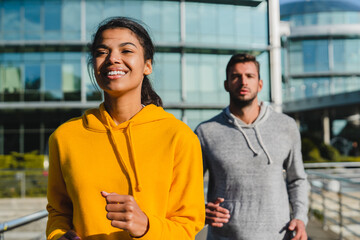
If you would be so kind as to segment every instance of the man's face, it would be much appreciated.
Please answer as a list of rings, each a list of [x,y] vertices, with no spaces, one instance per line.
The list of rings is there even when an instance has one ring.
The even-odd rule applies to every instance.
[[[261,91],[263,83],[259,78],[256,66],[253,62],[245,62],[243,63],[237,63],[232,67],[229,70],[227,74],[227,79],[224,83],[225,90],[230,94],[231,101],[237,105],[246,105],[251,103],[255,99],[257,99],[257,94]]]

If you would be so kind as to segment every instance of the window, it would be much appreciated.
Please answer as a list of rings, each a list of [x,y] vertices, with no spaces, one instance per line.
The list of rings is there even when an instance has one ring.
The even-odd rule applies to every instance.
[[[62,100],[61,78],[62,78],[61,64],[59,63],[46,63],[45,66],[45,76],[44,93],[44,97],[45,101],[57,101]]]
[[[92,35],[93,34],[94,34],[96,29],[98,25],[103,19],[103,6],[102,2],[98,1],[87,1],[86,4],[86,31],[87,37],[86,35],[87,40],[90,40]]]
[[[81,67],[80,63],[74,62],[68,62],[63,64],[62,69],[62,88],[64,95],[64,100],[77,101],[79,101],[81,97],[81,85],[80,87],[81,81]]]
[[[33,0],[35,1],[25,1],[24,4],[24,9],[25,15],[24,13],[25,19],[25,26],[24,24],[25,37],[24,35],[25,40],[37,40],[41,39],[42,30],[41,19],[41,2],[37,0]]]
[[[328,44],[328,40],[305,40],[302,42],[303,60],[303,64],[305,73],[306,72],[322,72],[329,71],[329,61]]]
[[[186,2],[186,42],[199,44],[203,43],[211,45],[216,44],[224,45],[229,44],[249,48],[249,44],[252,47],[266,47],[268,43],[267,24],[267,2],[265,1],[256,7],[240,6],[221,4],[198,3]]]
[[[20,99],[20,92],[22,89],[21,71],[20,64],[17,62],[7,62],[9,63],[4,62],[4,63],[0,65],[0,101],[19,101]]]
[[[189,127],[194,130],[200,123],[211,118],[215,116],[221,112],[221,110],[186,110],[185,113],[186,122]]]
[[[186,101],[191,103],[222,104],[220,103],[227,104],[228,100],[228,96],[224,89],[223,84],[224,79],[225,81],[225,70],[227,62],[230,58],[230,56],[226,55],[196,54],[185,54],[186,63],[185,84],[186,96]]]
[[[73,0],[69,1],[69,0],[63,2],[62,23],[63,29],[63,39],[66,40],[80,40],[81,38],[81,11],[80,7],[81,1],[76,0],[76,1]]]
[[[40,99],[40,95],[41,75],[41,69],[39,64],[31,63],[27,64],[25,64],[25,100],[28,101],[39,101]]]
[[[21,18],[21,1],[17,0],[12,0],[14,1],[7,1],[3,2],[3,11],[2,13],[4,14],[2,18],[2,28],[4,32],[3,34],[4,40],[17,40],[21,38],[22,27]]]
[[[159,53],[155,55],[156,59],[155,58],[154,72],[150,76],[153,85],[155,90],[161,97],[164,102],[171,103],[177,102],[181,101],[181,83],[180,54],[176,53],[170,53],[162,54],[164,53]]]
[[[44,1],[44,39],[47,40],[57,40],[61,39],[61,1],[55,0],[51,1]]]

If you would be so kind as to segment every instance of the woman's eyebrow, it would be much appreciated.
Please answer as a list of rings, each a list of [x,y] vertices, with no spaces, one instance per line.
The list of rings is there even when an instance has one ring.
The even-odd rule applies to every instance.
[[[118,45],[121,47],[123,47],[127,45],[131,45],[135,47],[136,49],[137,47],[134,43],[130,42],[125,42]]]
[[[102,44],[98,44],[96,47],[96,49],[102,48],[104,49],[108,49],[110,48],[106,45]]]
[[[119,47],[123,47],[127,45],[131,45],[135,47],[136,49],[137,47],[134,43],[130,42],[125,42],[120,44],[119,43]],[[109,47],[107,45],[103,44],[98,44],[96,47],[96,49],[102,48],[105,49],[109,49]]]

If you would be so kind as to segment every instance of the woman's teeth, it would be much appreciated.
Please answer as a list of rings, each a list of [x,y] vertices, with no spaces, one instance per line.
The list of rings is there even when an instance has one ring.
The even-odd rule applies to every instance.
[[[125,75],[125,72],[123,71],[111,71],[107,73],[108,76],[119,75]]]

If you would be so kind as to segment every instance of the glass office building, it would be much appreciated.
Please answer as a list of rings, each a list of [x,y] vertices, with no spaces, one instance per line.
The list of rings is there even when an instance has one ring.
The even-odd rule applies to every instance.
[[[329,143],[331,139],[341,132],[347,124],[350,116],[355,117],[359,114],[360,92],[360,2],[356,0],[307,0],[282,0],[280,6],[281,20],[288,22],[289,34],[283,37],[283,77],[284,111],[297,117],[300,121],[303,130],[312,132],[323,138],[325,142]]]
[[[26,152],[37,150],[41,153],[46,152],[47,139],[57,126],[72,117],[81,115],[85,109],[99,106],[103,95],[93,86],[88,73],[87,62],[87,46],[99,22],[110,16],[127,16],[139,19],[146,23],[156,46],[154,70],[150,76],[155,89],[162,98],[166,109],[178,118],[183,120],[193,128],[200,122],[218,113],[228,102],[228,96],[222,87],[225,76],[225,66],[231,55],[236,52],[245,51],[257,55],[262,67],[261,74],[264,81],[264,88],[261,94],[262,101],[270,101],[270,82],[268,1],[261,0],[188,1],[80,0],[0,0],[0,154],[7,154],[11,152]]]

